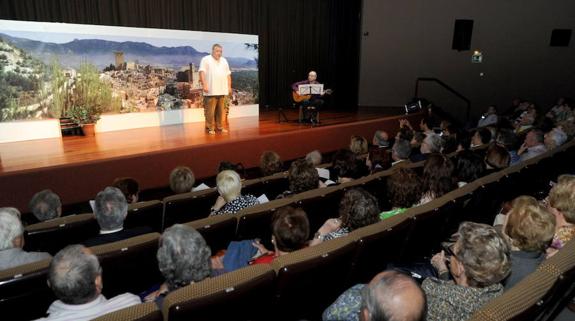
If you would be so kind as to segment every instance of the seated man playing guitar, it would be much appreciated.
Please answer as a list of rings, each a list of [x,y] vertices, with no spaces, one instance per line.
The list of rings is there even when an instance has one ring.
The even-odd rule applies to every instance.
[[[330,89],[324,91],[321,95],[317,94],[311,95],[300,95],[298,91],[298,85],[315,84],[320,84],[317,80],[317,73],[314,71],[310,71],[307,80],[300,81],[292,84],[292,94],[294,102],[300,103],[307,115],[305,115],[305,119],[311,122],[317,122],[317,112],[324,103],[323,96],[332,92]]]

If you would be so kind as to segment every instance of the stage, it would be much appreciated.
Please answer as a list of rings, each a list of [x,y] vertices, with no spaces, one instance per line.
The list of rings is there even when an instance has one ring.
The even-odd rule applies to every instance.
[[[15,206],[26,213],[28,201],[35,192],[45,188],[50,188],[59,194],[64,204],[82,202],[93,198],[98,191],[111,184],[115,177],[130,176],[139,180],[142,190],[167,186],[170,171],[179,164],[191,167],[198,179],[215,175],[219,161],[242,162],[246,168],[258,166],[260,154],[266,150],[274,150],[285,160],[295,159],[314,149],[327,152],[347,147],[351,135],[362,135],[370,140],[377,129],[395,132],[398,127],[398,118],[402,118],[403,108],[382,108],[362,108],[355,112],[337,112],[323,111],[320,116],[321,125],[298,124],[298,111],[291,109],[284,110],[289,122],[278,122],[278,111],[261,108],[259,117],[234,118],[229,120],[229,133],[213,135],[206,134],[203,123],[193,123],[98,133],[93,137],[74,136],[0,144],[0,206]],[[410,115],[409,118],[419,118],[421,115]]]

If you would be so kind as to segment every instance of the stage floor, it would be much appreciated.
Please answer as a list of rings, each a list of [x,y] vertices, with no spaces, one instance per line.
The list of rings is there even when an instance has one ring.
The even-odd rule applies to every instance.
[[[231,140],[244,140],[267,135],[297,131],[311,128],[311,124],[298,124],[298,112],[292,109],[284,110],[285,114],[290,121],[278,123],[278,110],[266,110],[262,108],[259,117],[247,117],[230,119],[229,132],[225,134],[219,133],[214,136],[207,134],[204,129],[204,123],[190,123],[178,125],[163,126],[99,133],[95,137],[70,136],[59,138],[35,140],[0,144],[0,175],[53,167],[103,160],[111,160],[122,157],[183,149],[202,145],[227,142]],[[368,120],[397,115],[403,112],[403,108],[378,107],[376,108],[365,108],[352,112],[343,112],[323,111],[320,115],[320,125],[314,127],[322,127]]]

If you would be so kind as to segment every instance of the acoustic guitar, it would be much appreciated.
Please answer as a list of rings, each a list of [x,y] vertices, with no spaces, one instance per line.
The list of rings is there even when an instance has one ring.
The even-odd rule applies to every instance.
[[[292,91],[292,97],[294,101],[294,102],[298,103],[309,100],[312,96],[313,95],[301,95],[296,91]],[[323,91],[322,96],[324,95],[328,95],[333,93],[333,90],[329,89]]]

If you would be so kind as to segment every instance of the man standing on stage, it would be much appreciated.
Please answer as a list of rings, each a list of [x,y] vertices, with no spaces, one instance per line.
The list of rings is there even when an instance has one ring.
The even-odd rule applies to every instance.
[[[201,60],[199,69],[200,81],[203,87],[204,103],[204,110],[206,126],[210,135],[214,135],[216,129],[224,133],[229,131],[223,127],[223,122],[226,114],[225,109],[225,97],[231,93],[231,72],[227,60],[222,55],[222,46],[215,43],[212,47],[212,51],[211,55],[206,56]]]

